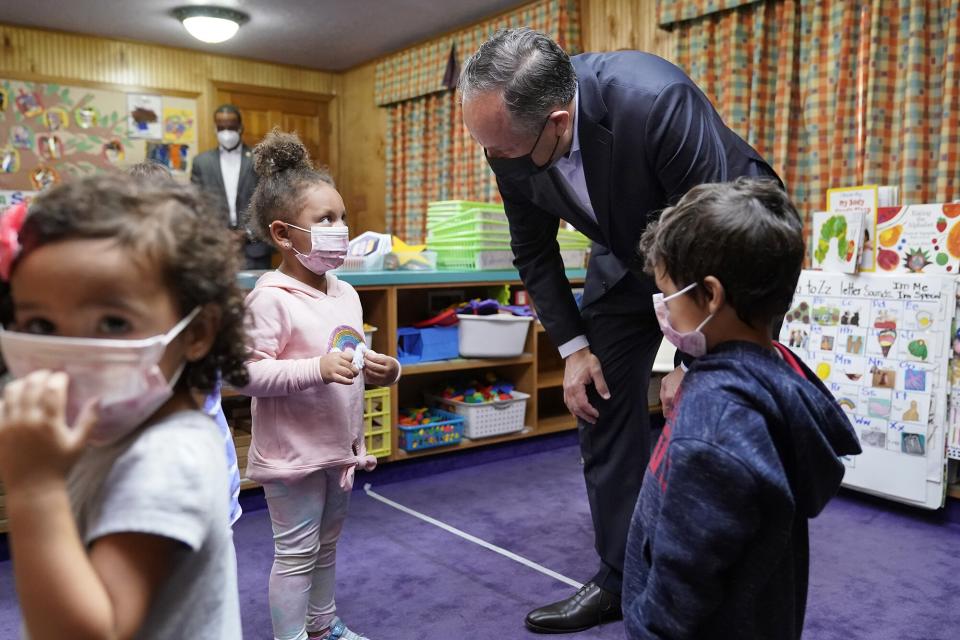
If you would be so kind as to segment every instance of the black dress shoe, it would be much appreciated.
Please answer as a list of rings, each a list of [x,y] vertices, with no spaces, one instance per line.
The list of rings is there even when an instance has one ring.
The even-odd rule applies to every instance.
[[[603,623],[622,619],[621,597],[606,591],[593,582],[588,582],[575,594],[569,598],[537,609],[528,614],[525,623],[530,630],[539,633],[556,634],[580,632],[599,625]]]

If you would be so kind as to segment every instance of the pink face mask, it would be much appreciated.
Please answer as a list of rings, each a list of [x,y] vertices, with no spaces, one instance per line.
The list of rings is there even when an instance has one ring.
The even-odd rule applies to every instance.
[[[690,291],[697,286],[695,282],[666,298],[662,293],[653,294],[653,303],[658,322],[665,338],[670,342],[681,352],[696,358],[705,355],[707,351],[706,338],[701,329],[712,319],[713,314],[709,315],[695,330],[683,333],[676,331],[670,322],[670,313],[666,303],[671,299],[678,297]]]
[[[0,348],[5,362],[14,377],[23,377],[34,371],[45,369],[68,373],[69,383],[66,420],[72,426],[83,408],[94,399],[98,400],[98,419],[88,442],[95,446],[105,446],[118,441],[132,432],[172,397],[174,388],[185,366],[181,365],[169,381],[158,367],[166,348],[200,312],[199,306],[165,334],[138,340],[80,338],[38,335],[0,330]]]
[[[339,267],[343,264],[349,245],[349,234],[347,226],[335,226],[313,225],[309,230],[288,223],[289,227],[311,234],[311,251],[307,254],[302,253],[293,248],[299,261],[309,270],[319,275],[323,275],[328,271]]]

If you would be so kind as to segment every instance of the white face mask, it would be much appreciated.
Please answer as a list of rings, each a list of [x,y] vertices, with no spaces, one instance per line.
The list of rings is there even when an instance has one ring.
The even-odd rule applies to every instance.
[[[217,138],[219,143],[224,149],[231,150],[237,147],[240,141],[240,134],[238,131],[225,129],[217,132]]]
[[[328,271],[337,268],[343,264],[349,245],[349,232],[347,226],[336,226],[314,225],[309,230],[287,223],[289,227],[311,234],[311,249],[309,254],[300,253],[294,246],[294,252],[301,263],[309,270],[319,275],[323,275]]]
[[[0,345],[5,363],[14,377],[20,378],[38,370],[63,371],[69,375],[67,423],[73,425],[83,407],[93,399],[98,398],[98,419],[88,442],[95,446],[104,446],[116,442],[133,431],[172,397],[174,388],[186,364],[182,363],[169,381],[158,367],[167,347],[201,311],[198,306],[167,333],[149,338],[133,340],[82,338],[38,335],[0,330]]]

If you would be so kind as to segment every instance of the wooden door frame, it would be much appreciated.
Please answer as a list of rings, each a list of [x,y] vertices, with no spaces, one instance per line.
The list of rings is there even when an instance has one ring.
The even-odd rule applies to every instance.
[[[217,102],[210,107],[215,108],[226,101],[223,97],[224,92],[237,92],[270,97],[288,98],[326,103],[332,102],[335,98],[335,94],[318,93],[256,85],[210,80],[210,94]],[[216,148],[216,134],[212,127],[204,127],[204,148]],[[212,112],[206,117],[212,117]],[[330,126],[334,125],[331,120]]]

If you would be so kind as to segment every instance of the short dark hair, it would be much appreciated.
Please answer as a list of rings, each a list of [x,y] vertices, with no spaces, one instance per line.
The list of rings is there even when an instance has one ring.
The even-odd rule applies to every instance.
[[[803,224],[799,213],[783,189],[774,180],[740,178],[734,182],[699,185],[693,188],[674,206],[663,210],[659,220],[648,225],[638,248],[650,275],[667,274],[678,288],[702,282],[708,276],[715,276],[723,285],[727,303],[733,307],[741,320],[752,326],[761,326],[786,312],[794,294],[804,258]],[[704,293],[700,287],[690,292],[699,298]]]
[[[559,45],[543,33],[525,27],[498,31],[477,50],[464,64],[458,85],[461,99],[469,99],[471,94],[488,91],[500,91],[506,106],[521,131],[535,133],[543,126],[546,115],[558,107],[567,105],[574,97],[576,89],[576,74],[569,57]]]
[[[252,231],[265,241],[273,243],[269,225],[275,220],[291,221],[302,206],[302,200],[308,188],[321,184],[326,184],[335,188],[334,180],[326,167],[314,168],[307,149],[296,134],[284,132],[275,127],[253,150],[255,171],[260,178],[251,200],[247,214]]]
[[[231,236],[209,221],[214,216],[206,211],[207,202],[194,187],[171,180],[149,181],[118,173],[82,177],[52,188],[32,201],[19,236],[23,248],[14,265],[39,247],[62,240],[112,238],[121,246],[130,248],[139,259],[148,260],[151,267],[160,270],[183,316],[201,304],[216,307],[220,313],[220,325],[212,348],[201,360],[187,364],[183,377],[189,386],[204,391],[214,389],[220,371],[225,380],[236,386],[246,386],[248,374],[244,363],[247,357],[243,297],[236,281],[240,251]]]
[[[228,113],[236,115],[241,125],[242,123],[242,115],[239,109],[234,104],[226,103],[221,105],[215,110],[214,115],[221,113]]]

